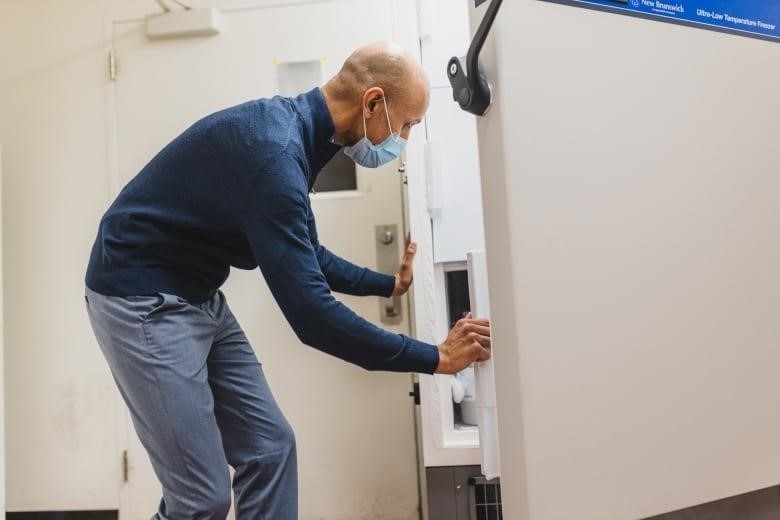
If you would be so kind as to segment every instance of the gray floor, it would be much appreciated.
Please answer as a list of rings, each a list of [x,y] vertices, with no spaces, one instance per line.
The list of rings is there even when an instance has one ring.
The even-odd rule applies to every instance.
[[[653,517],[645,520],[780,520],[780,485],[762,490],[685,509]]]

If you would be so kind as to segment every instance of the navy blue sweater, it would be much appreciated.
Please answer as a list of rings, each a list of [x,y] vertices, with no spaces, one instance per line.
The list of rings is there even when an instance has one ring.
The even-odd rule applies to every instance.
[[[367,369],[432,373],[438,365],[438,351],[434,346],[375,327],[332,297],[331,290],[354,295],[390,296],[395,278],[353,265],[319,245],[308,193],[319,170],[341,148],[329,142],[334,133],[332,118],[319,88],[296,97],[255,100],[212,114],[194,124],[161,151],[127,184],[102,218],[86,274],[86,286],[100,294],[117,296],[150,295],[160,292],[175,294],[195,304],[207,300],[225,282],[231,266],[243,269],[259,267],[273,295],[298,337],[306,344]]]

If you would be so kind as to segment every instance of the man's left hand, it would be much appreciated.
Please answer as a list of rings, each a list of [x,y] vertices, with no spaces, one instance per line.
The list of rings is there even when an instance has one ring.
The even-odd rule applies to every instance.
[[[410,235],[407,235],[405,242],[405,251],[400,268],[398,273],[395,274],[395,286],[393,292],[393,296],[406,294],[413,281],[413,261],[416,253],[417,245],[415,242],[411,241]]]

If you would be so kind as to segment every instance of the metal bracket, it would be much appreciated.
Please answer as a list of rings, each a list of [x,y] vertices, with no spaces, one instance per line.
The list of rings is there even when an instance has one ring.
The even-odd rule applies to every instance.
[[[479,62],[479,55],[499,10],[502,0],[492,0],[483,18],[469,47],[465,66],[460,57],[452,57],[448,62],[447,74],[453,90],[453,99],[458,102],[463,110],[479,116],[485,115],[492,104],[492,92],[490,84],[481,69]]]
[[[398,236],[398,226],[394,224],[375,226],[375,238],[377,257],[377,271],[387,274],[392,275],[399,269]],[[395,325],[399,324],[403,321],[402,308],[402,301],[400,296],[396,295],[380,299],[380,318],[382,322],[387,325]]]
[[[414,404],[417,405],[421,405],[420,386],[418,382],[414,382],[413,384],[412,391],[409,392],[409,396],[414,398]]]

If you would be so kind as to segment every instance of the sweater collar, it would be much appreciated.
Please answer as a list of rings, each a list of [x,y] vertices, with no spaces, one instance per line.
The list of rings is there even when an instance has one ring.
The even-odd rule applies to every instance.
[[[321,89],[318,87],[292,98],[292,102],[302,122],[302,134],[304,147],[309,167],[309,188],[313,185],[317,175],[324,166],[335,154],[342,147],[331,142],[335,129],[331,115]]]

